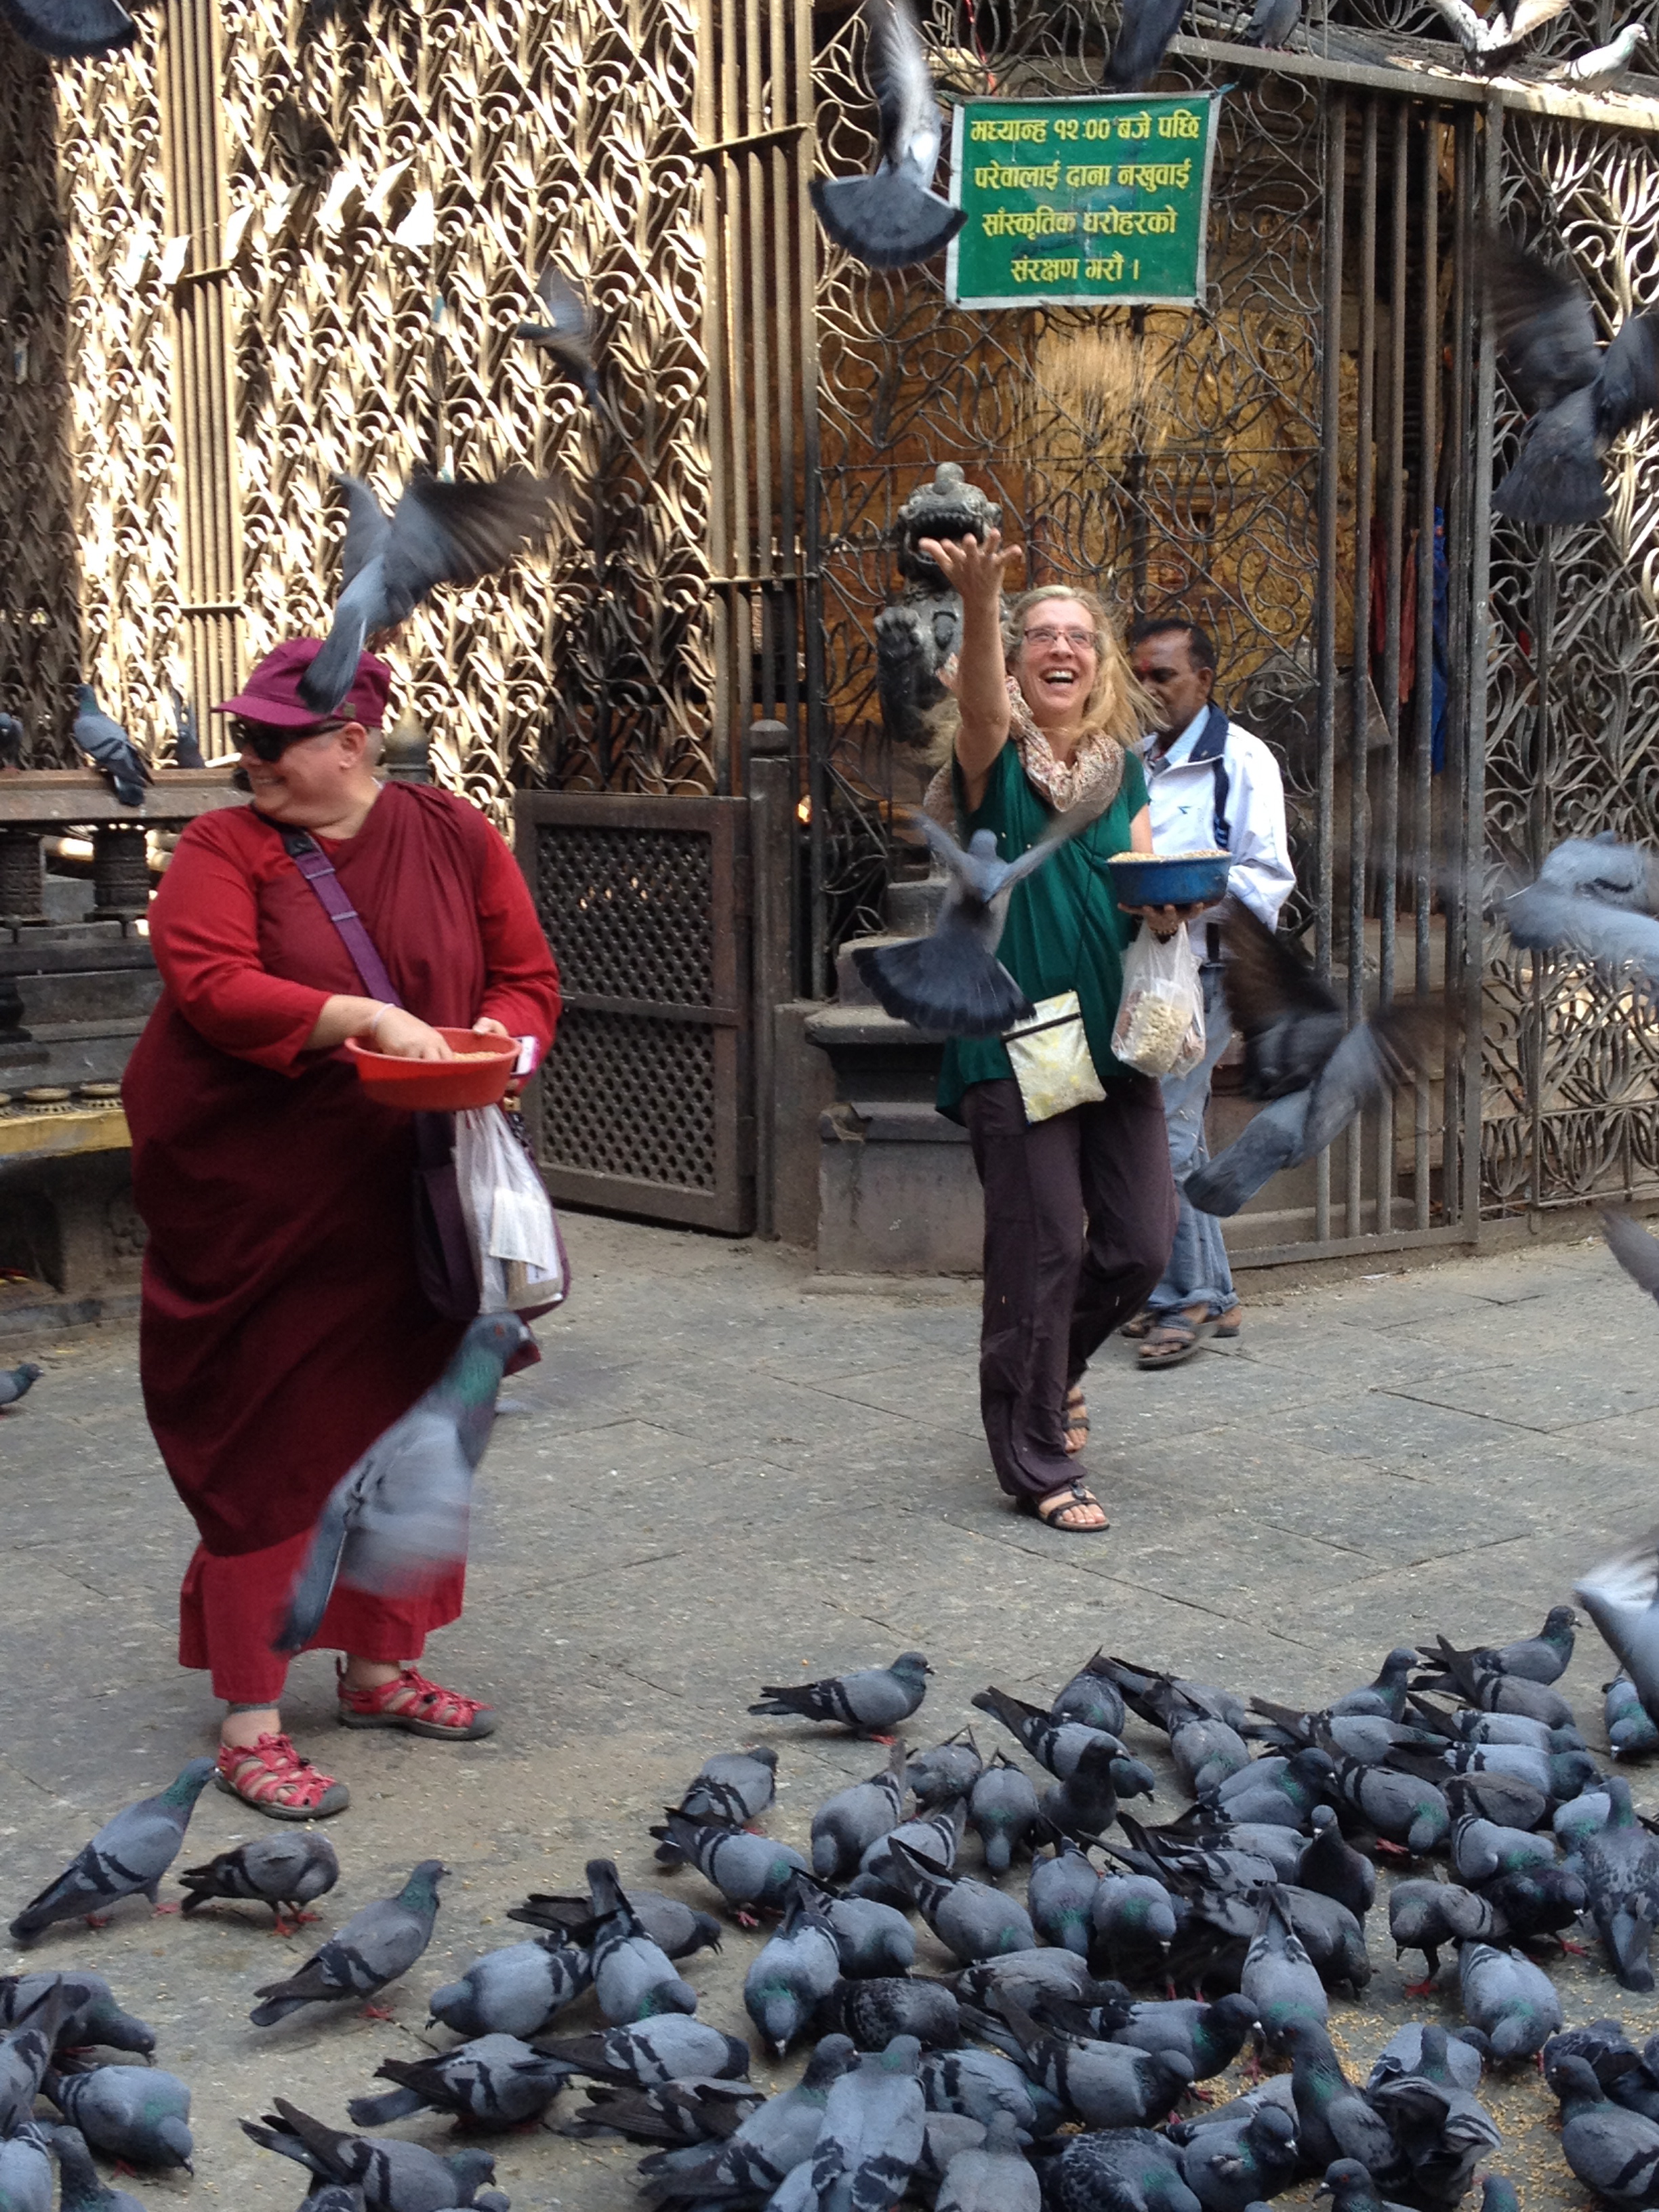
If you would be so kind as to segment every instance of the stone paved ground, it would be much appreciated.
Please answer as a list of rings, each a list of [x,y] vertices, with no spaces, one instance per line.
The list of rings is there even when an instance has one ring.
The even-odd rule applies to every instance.
[[[159,2060],[192,2082],[200,2148],[196,2179],[130,2183],[148,2204],[188,2197],[261,2212],[296,2203],[298,2174],[244,2142],[234,2124],[280,2093],[336,2122],[382,2057],[419,2048],[428,1988],[520,1931],[503,1915],[526,1889],[573,1886],[592,1854],[647,1875],[647,1825],[711,1751],[762,1735],[781,1750],[778,1832],[802,1842],[816,1802],[880,1763],[870,1747],[744,1713],[757,1686],[926,1650],[937,1673],[915,1741],[930,1742],[961,1725],[985,1682],[1046,1696],[1097,1646],[1310,1705],[1370,1677],[1386,1648],[1444,1630],[1468,1642],[1529,1631],[1601,1549],[1652,1519],[1650,1459],[1659,1408],[1659,1320],[1594,1242],[1289,1291],[1252,1276],[1245,1338],[1166,1376],[1135,1376],[1120,1345],[1097,1364],[1091,1468],[1115,1522],[1104,1540],[1053,1535],[1003,1510],[975,1428],[972,1297],[823,1295],[786,1254],[580,1218],[570,1224],[578,1287],[487,1462],[468,1614],[434,1645],[435,1672],[501,1705],[499,1736],[465,1749],[337,1730],[326,1662],[301,1662],[288,1712],[301,1744],[350,1781],[356,1802],[332,1830],[345,1869],[331,1916],[394,1887],[416,1857],[437,1853],[453,1869],[434,1945],[380,2021],[307,2015],[271,2032],[246,2024],[251,1990],[301,1954],[228,1909],[187,1924],[128,1905],[105,1932],[58,1931],[34,1947],[35,1964],[94,1963],[161,2032]],[[190,1539],[142,1422],[131,1332],[113,1330],[19,1348],[48,1369],[27,1405],[0,1420],[5,1725],[0,1746],[5,1899],[27,1898],[117,1803],[157,1786],[210,1738],[207,1691],[172,1662],[174,1592]],[[500,2169],[516,2205],[611,2212],[635,2203],[628,2149],[538,2134],[508,2138]],[[1527,2208],[1584,2201],[1562,2166],[1535,2075],[1495,2092]],[[1401,2017],[1401,1980],[1376,1915],[1370,2002],[1334,2004],[1333,2028],[1353,2060],[1367,2060]],[[742,2030],[741,1978],[754,1938],[690,1962],[708,2019]],[[1587,1964],[1561,1969],[1570,2018],[1619,2011],[1644,2038],[1659,2017]],[[250,1832],[249,1818],[210,1791],[189,1838],[193,1859]],[[1589,1638],[1565,1682],[1595,1741],[1607,1658]]]

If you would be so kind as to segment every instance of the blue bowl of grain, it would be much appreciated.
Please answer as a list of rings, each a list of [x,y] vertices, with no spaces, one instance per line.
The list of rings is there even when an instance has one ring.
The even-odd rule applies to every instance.
[[[1134,908],[1215,904],[1225,893],[1231,865],[1227,853],[1213,848],[1177,854],[1123,853],[1113,855],[1107,865],[1120,905]]]

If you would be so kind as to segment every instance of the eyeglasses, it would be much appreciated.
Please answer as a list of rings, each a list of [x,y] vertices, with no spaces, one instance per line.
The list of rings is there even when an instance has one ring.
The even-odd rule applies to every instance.
[[[1091,630],[1080,628],[1061,628],[1046,624],[1027,629],[1023,633],[1023,642],[1040,646],[1053,645],[1062,641],[1079,651],[1095,651],[1097,645],[1096,634]]]
[[[249,751],[264,763],[275,763],[289,745],[307,738],[333,733],[348,726],[337,719],[314,726],[295,730],[234,718],[230,721],[230,733],[238,750]]]

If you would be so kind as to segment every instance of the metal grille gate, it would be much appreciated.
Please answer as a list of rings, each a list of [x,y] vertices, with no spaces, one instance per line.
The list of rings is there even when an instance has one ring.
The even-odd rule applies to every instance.
[[[556,1048],[535,1086],[530,1113],[538,1160],[554,1197],[732,1233],[746,1233],[754,1221],[753,1127],[750,1093],[749,807],[744,799],[525,793],[516,801],[518,857],[560,966],[564,1006]]]

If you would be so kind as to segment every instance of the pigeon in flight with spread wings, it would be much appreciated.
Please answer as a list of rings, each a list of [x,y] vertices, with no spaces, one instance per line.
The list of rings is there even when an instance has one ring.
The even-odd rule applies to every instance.
[[[1157,75],[1170,45],[1181,28],[1187,0],[1122,0],[1118,32],[1107,60],[1103,81],[1108,88],[1116,91],[1137,91]]]
[[[545,315],[541,322],[520,321],[516,336],[545,349],[565,374],[580,386],[589,404],[598,410],[603,404],[597,371],[592,313],[585,292],[551,262],[544,265],[534,288]]]
[[[912,815],[951,880],[938,921],[932,934],[883,946],[858,948],[853,954],[858,973],[890,1016],[946,1036],[978,1037],[999,1035],[1018,1021],[1032,1019],[1035,1010],[1026,994],[995,957],[1012,891],[1094,817],[1078,810],[1060,818],[1048,835],[1012,862],[998,858],[995,832],[975,830],[965,853],[944,828],[923,814]]]
[[[410,482],[389,517],[368,486],[346,476],[336,476],[348,499],[348,525],[343,554],[343,585],[328,637],[300,679],[301,697],[320,717],[333,714],[351,686],[367,638],[402,623],[439,584],[472,584],[501,568],[550,526],[555,485],[519,469],[495,481],[446,480],[419,475]]]
[[[1659,855],[1609,836],[1565,841],[1547,856],[1535,881],[1511,895],[1505,902],[1505,919],[1513,941],[1523,949],[1567,951],[1594,962],[1617,975],[1630,973],[1656,990],[1659,985]]]
[[[1469,62],[1483,71],[1565,11],[1569,0],[1504,0],[1484,19],[1465,0],[1434,0],[1435,5],[1449,27]]]
[[[879,118],[878,161],[869,176],[812,181],[810,195],[829,237],[855,258],[873,268],[902,268],[924,261],[943,250],[965,222],[965,213],[930,190],[942,144],[943,125],[912,0],[864,0],[866,78]]]
[[[1223,970],[1229,1008],[1246,1042],[1245,1095],[1268,1102],[1235,1142],[1188,1178],[1183,1187],[1188,1200],[1201,1212],[1232,1215],[1273,1175],[1317,1154],[1370,1102],[1408,1080],[1448,1026],[1448,1007],[1444,1000],[1408,1000],[1390,1003],[1349,1030],[1338,1000],[1291,950],[1248,908],[1231,900],[1221,928],[1229,957]]]
[[[138,33],[134,19],[114,0],[0,0],[0,11],[23,43],[56,58],[102,58],[134,45]]]
[[[1575,270],[1549,263],[1499,234],[1488,238],[1487,280],[1498,341],[1510,383],[1534,417],[1518,458],[1492,497],[1493,511],[1535,526],[1591,522],[1605,514],[1612,505],[1602,475],[1602,459],[1613,442],[1659,404],[1659,315],[1630,313],[1607,346],[1599,344],[1589,292]]]

